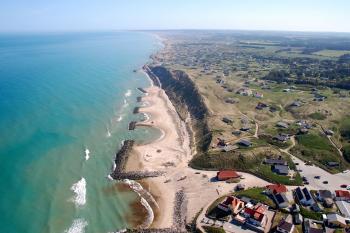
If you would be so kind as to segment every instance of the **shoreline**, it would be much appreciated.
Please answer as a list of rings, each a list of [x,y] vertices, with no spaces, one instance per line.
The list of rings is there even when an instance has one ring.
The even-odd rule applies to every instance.
[[[189,123],[181,120],[174,106],[162,88],[154,84],[146,88],[147,94],[141,98],[141,102],[148,102],[148,106],[142,106],[138,109],[140,114],[146,113],[151,117],[147,120],[137,124],[157,128],[163,132],[161,137],[149,143],[140,145],[135,145],[132,150],[126,165],[126,171],[154,172],[156,171],[165,172],[160,176],[147,178],[140,181],[143,186],[154,198],[158,204],[159,208],[153,208],[154,216],[154,220],[149,229],[177,229],[181,231],[185,229],[185,223],[190,222],[200,210],[210,202],[220,196],[231,192],[234,186],[232,184],[217,182],[212,182],[212,178],[216,176],[216,171],[209,171],[197,170],[189,167],[188,164],[196,150],[191,147],[191,136],[188,131]],[[264,186],[270,183],[247,173],[241,172],[239,173],[244,176],[246,187]],[[145,72],[149,79],[153,80]],[[182,200],[179,204],[178,200]]]

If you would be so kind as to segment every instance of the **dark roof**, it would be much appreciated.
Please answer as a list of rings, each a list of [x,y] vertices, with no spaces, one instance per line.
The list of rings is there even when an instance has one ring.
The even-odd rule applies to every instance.
[[[288,232],[290,232],[292,230],[293,226],[293,224],[286,222],[283,218],[283,221],[282,219],[278,225],[278,228],[282,229]]]
[[[297,187],[295,191],[298,198],[300,200],[304,198],[304,195],[300,187]]]
[[[238,144],[246,146],[251,146],[252,144],[249,140],[243,139],[241,139],[238,143]]]
[[[283,193],[279,193],[275,195],[275,198],[278,204],[284,203],[289,201],[288,200],[285,194]]]
[[[319,197],[324,198],[322,199],[327,198],[332,198],[332,192],[329,190],[319,190],[318,193]]]
[[[274,165],[274,171],[276,171],[278,173],[283,174],[287,174],[289,173],[289,169],[288,165]]]
[[[304,190],[302,190],[306,199],[307,200],[311,200],[312,198],[311,194],[307,188],[306,187],[302,189]]]

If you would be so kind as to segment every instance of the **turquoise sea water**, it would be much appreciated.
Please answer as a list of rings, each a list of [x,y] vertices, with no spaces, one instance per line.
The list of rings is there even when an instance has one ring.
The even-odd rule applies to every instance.
[[[140,140],[151,139],[158,136],[158,132],[150,129],[138,129],[134,132],[126,130],[130,120],[143,118],[132,114],[132,109],[137,106],[136,97],[142,94],[135,88],[149,86],[149,80],[140,72],[133,73],[133,69],[139,69],[159,47],[158,41],[152,35],[138,32],[113,32],[108,33],[93,33],[39,34],[14,35],[0,34],[0,206],[0,232],[27,232],[32,233],[51,232],[109,232],[129,226],[127,216],[132,215],[130,204],[138,198],[134,192],[118,190],[115,182],[105,178],[111,170],[115,153],[124,139],[135,138]],[[85,148],[90,151],[90,158],[86,160]]]

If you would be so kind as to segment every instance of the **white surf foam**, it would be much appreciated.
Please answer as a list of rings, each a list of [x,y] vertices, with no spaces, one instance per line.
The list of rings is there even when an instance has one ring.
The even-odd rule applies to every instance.
[[[85,178],[81,178],[78,182],[73,184],[71,188],[75,195],[74,196],[73,201],[77,207],[85,205],[86,201],[86,182]]]
[[[130,89],[126,91],[128,92],[125,93],[125,97],[127,97],[131,96],[132,92]]]
[[[106,127],[107,132],[106,136],[109,137],[111,137],[111,133],[108,127]]]
[[[90,152],[88,148],[86,148],[85,151],[85,158],[87,161],[90,157],[89,154],[90,156]]]
[[[159,207],[157,203],[154,199],[153,197],[148,191],[144,190],[141,184],[135,181],[127,179],[126,179],[122,181],[129,185],[129,187],[141,197],[141,203],[145,208],[148,214],[147,219],[143,222],[141,226],[138,227],[144,228],[148,228],[152,223],[154,219],[154,213],[151,207],[147,201],[143,196],[147,196],[147,198],[151,199],[151,201],[155,204],[158,209]]]
[[[123,117],[121,116],[120,115],[117,119],[117,123],[118,122],[122,121]]]
[[[149,121],[150,118],[148,114],[147,113],[143,113],[144,120],[142,121],[146,122]]]
[[[75,219],[69,229],[65,230],[65,233],[83,233],[85,228],[88,224],[86,220],[82,218],[78,218],[80,219]]]

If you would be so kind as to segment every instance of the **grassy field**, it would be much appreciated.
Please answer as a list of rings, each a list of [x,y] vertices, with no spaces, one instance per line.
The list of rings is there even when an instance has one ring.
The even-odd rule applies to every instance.
[[[315,163],[319,166],[326,170],[331,171],[329,172],[336,173],[341,171],[348,168],[348,164],[344,160],[338,153],[334,147],[333,147],[325,136],[315,133],[311,133],[306,135],[299,135],[296,137],[298,144],[292,148],[291,152],[295,155],[306,161],[311,161]],[[327,166],[327,162],[337,162],[341,165],[338,167],[331,168]]]
[[[321,56],[332,57],[339,57],[345,54],[350,54],[350,51],[346,50],[320,50],[322,51],[318,51],[314,53],[313,54]]]
[[[256,200],[274,208],[276,207],[275,203],[265,194],[263,193],[264,189],[265,188],[251,188],[249,189],[236,192],[235,191],[235,195],[239,196],[243,196]]]

